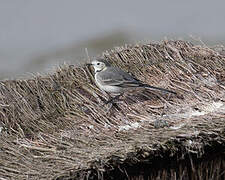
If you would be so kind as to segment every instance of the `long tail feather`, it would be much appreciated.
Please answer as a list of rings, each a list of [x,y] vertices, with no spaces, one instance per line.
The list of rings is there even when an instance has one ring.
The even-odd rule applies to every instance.
[[[153,86],[147,84],[143,84],[143,87],[153,89],[155,89],[169,93],[176,94],[178,94],[176,92],[162,88]]]

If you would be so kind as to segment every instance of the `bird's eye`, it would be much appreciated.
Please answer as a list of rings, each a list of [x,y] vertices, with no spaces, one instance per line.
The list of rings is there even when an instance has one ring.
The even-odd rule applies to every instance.
[[[100,65],[100,63],[97,63],[97,65]]]

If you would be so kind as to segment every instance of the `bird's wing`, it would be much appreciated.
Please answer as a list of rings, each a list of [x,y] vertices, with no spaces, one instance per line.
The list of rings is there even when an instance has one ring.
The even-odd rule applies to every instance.
[[[99,76],[99,80],[100,80],[102,84],[107,85],[117,86],[124,87],[122,86],[129,87],[136,87],[140,85],[142,83],[136,79],[128,73],[121,70],[121,69],[113,67],[110,67],[106,69],[108,70],[102,72],[98,74]]]
[[[122,87],[128,88],[131,87],[143,87],[151,89],[155,89],[166,92],[170,93],[177,94],[176,92],[162,88],[153,86],[146,84],[145,84],[137,79],[133,76],[132,76],[128,73],[118,68],[113,67],[109,67],[106,71],[108,72],[101,72],[98,74],[99,78],[99,81],[104,85],[108,85]]]

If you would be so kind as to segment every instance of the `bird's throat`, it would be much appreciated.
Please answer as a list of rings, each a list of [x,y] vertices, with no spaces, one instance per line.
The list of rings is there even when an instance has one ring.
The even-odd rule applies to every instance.
[[[101,72],[106,70],[108,68],[106,67],[102,68],[104,69],[99,69],[94,72],[96,73]]]

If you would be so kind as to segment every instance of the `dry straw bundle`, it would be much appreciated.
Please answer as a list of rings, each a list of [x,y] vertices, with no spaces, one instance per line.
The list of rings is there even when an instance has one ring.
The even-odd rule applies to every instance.
[[[66,66],[60,68],[53,74],[45,76],[38,76],[32,79],[23,80],[5,81],[0,82],[0,178],[5,179],[117,179],[147,179],[166,179],[170,178],[175,179],[189,178],[194,179],[221,179],[225,178],[225,162],[224,158],[225,146],[225,58],[222,53],[211,48],[199,46],[195,46],[190,43],[182,41],[165,41],[158,44],[151,44],[121,47],[103,54],[111,63],[133,74],[146,83],[176,91],[179,95],[169,95],[154,91],[145,91],[122,97],[122,101],[108,110],[107,106],[102,105],[108,97],[95,86],[91,70],[86,67]]]

